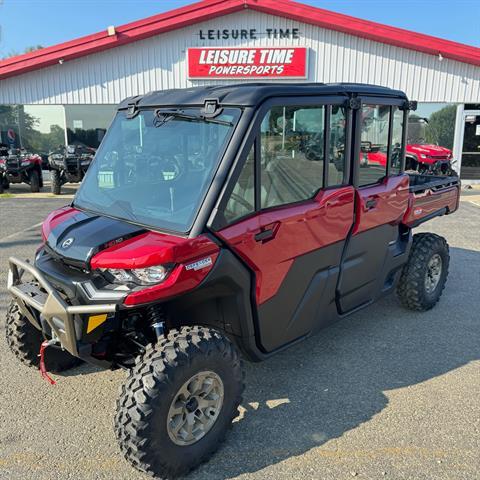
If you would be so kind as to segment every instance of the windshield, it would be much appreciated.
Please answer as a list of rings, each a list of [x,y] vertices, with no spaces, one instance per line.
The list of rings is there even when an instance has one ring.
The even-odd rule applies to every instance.
[[[161,229],[188,232],[209,187],[240,113],[240,109],[224,109],[216,118],[204,118],[199,108],[181,109],[162,109],[141,111],[130,120],[123,111],[118,113],[98,151],[73,202],[76,207]]]

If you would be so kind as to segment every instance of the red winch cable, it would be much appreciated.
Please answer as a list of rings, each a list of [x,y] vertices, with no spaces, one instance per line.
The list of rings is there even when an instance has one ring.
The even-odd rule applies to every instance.
[[[55,385],[56,383],[49,375],[46,368],[44,358],[44,353],[46,348],[50,345],[50,341],[46,340],[41,343],[40,351],[38,356],[40,357],[39,367],[41,375],[44,379],[48,381],[51,385]]]

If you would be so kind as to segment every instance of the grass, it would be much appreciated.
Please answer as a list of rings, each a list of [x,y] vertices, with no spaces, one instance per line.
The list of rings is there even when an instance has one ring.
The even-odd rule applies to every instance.
[[[13,194],[7,193],[2,193],[4,194],[0,194],[0,198],[13,198],[14,196]]]

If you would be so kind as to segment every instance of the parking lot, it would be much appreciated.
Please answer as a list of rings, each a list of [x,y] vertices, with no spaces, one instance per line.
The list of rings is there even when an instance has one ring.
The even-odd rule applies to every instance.
[[[480,479],[480,330],[479,303],[480,281],[480,191],[470,191],[465,194],[459,211],[453,215],[432,220],[422,228],[446,236],[451,248],[450,276],[443,296],[437,308],[425,313],[405,311],[392,296],[336,324],[304,342],[260,364],[247,364],[247,385],[241,412],[224,446],[212,459],[188,477],[194,479],[348,479]],[[56,377],[58,384],[52,387],[40,377],[39,373],[20,364],[9,351],[4,340],[4,315],[9,298],[6,292],[6,266],[9,255],[31,259],[40,240],[39,224],[50,211],[69,202],[70,196],[29,195],[27,185],[13,187],[11,193],[18,196],[0,198],[0,395],[0,479],[141,479],[147,477],[133,470],[123,459],[117,447],[113,431],[114,403],[125,372],[104,371],[85,365]]]

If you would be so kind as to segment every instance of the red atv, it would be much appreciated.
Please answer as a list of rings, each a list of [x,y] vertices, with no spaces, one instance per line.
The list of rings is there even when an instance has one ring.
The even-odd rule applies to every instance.
[[[124,100],[85,177],[72,204],[50,214],[42,226],[43,240],[33,264],[11,257],[7,286],[13,298],[7,313],[6,334],[9,347],[23,363],[39,368],[49,380],[47,369],[58,373],[85,361],[106,368],[125,368],[128,374],[116,406],[115,431],[122,452],[135,468],[166,479],[182,475],[209,458],[222,442],[243,398],[244,380],[242,358],[259,362],[396,290],[402,305],[417,312],[431,309],[440,299],[448,275],[449,251],[445,238],[429,233],[412,234],[413,228],[434,217],[455,212],[459,204],[459,178],[405,174],[405,132],[401,145],[389,145],[386,164],[361,167],[361,139],[375,138],[367,125],[362,125],[362,110],[374,104],[398,115],[388,124],[401,130],[413,105],[402,92],[376,86],[344,84],[246,84],[164,91]]]
[[[40,191],[43,186],[42,165],[42,159],[40,155],[29,153],[22,149],[13,148],[5,152],[5,150],[0,158],[0,193],[2,193],[4,188],[8,188],[10,183],[26,183],[30,185],[31,192],[35,193]]]

